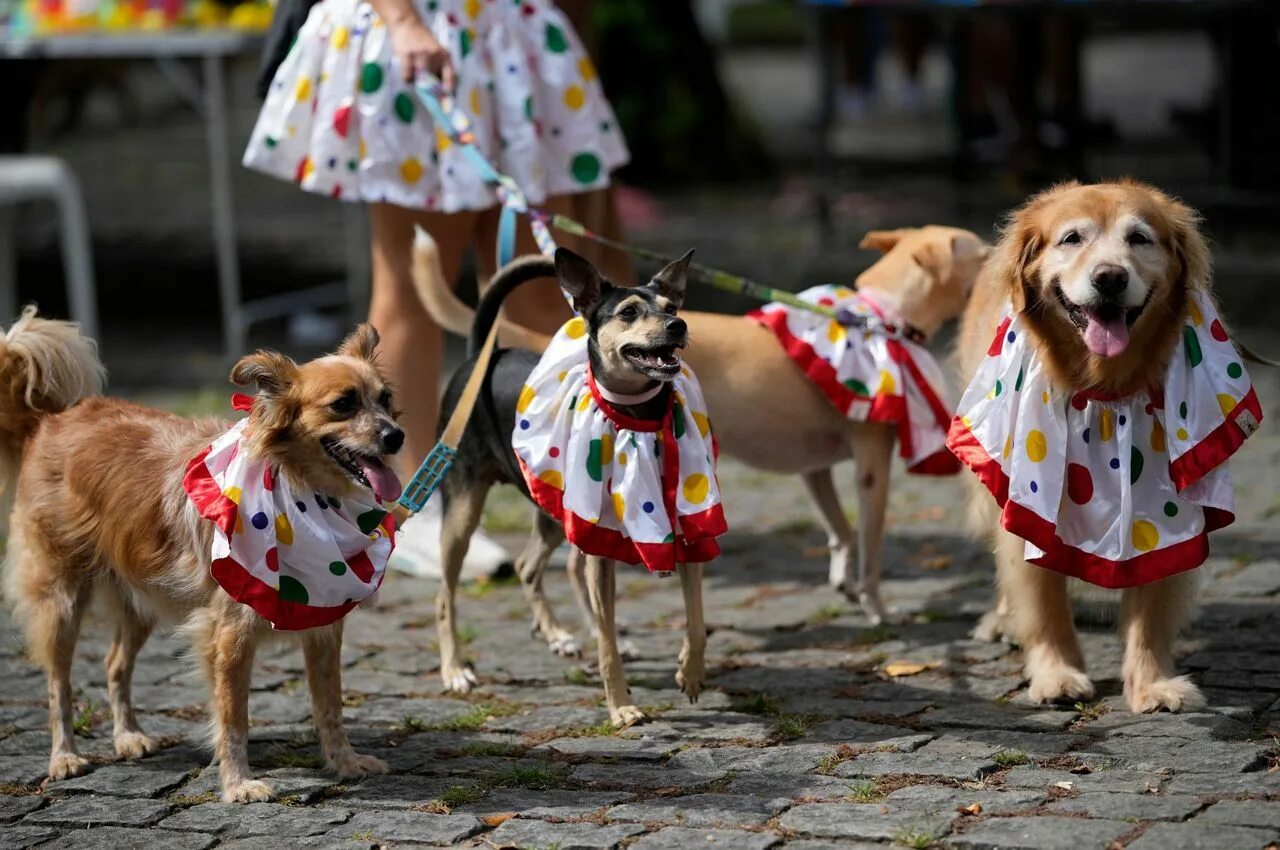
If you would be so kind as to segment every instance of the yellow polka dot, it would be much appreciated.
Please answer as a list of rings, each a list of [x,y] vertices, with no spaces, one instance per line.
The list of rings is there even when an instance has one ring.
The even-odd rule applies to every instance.
[[[972,423],[970,417],[965,416],[961,418],[963,426],[968,429],[972,427]]]
[[[1131,536],[1133,545],[1139,552],[1148,552],[1156,548],[1159,543],[1159,534],[1155,525],[1146,520],[1138,520],[1133,523]]]
[[[880,371],[880,379],[876,394],[885,394],[892,395],[896,393],[896,382],[893,376],[886,370]]]
[[[624,452],[619,452],[617,456],[617,461],[619,465],[625,467],[628,462],[628,455]]]
[[[563,490],[563,478],[560,472],[555,470],[546,470],[538,475],[539,480],[548,485],[557,489]]]
[[[1221,410],[1224,416],[1229,416],[1232,411],[1236,406],[1237,403],[1235,398],[1228,394],[1218,394],[1217,399]]]
[[[1180,441],[1186,441],[1189,437],[1188,433],[1185,428],[1180,428],[1177,430],[1176,435]]]
[[[567,375],[567,371],[561,371],[557,376],[559,382],[563,382]]]
[[[306,181],[315,171],[315,166],[313,161],[309,157],[305,158],[302,170],[302,174],[300,182]]]
[[[570,85],[565,89],[563,97],[565,105],[572,111],[576,111],[582,108],[585,103],[585,93],[583,89],[576,85]]]
[[[238,505],[242,497],[242,491],[240,487],[233,486],[228,488],[224,491],[224,494],[229,500]]]
[[[275,524],[275,531],[278,542],[286,546],[293,544],[294,535],[292,527],[287,518],[283,513],[276,517]]]
[[[423,172],[423,167],[416,158],[410,157],[402,162],[400,168],[400,173],[403,180],[410,185],[415,184],[421,179]]]
[[[686,501],[694,505],[701,504],[708,497],[710,484],[708,478],[700,473],[695,473],[686,478],[683,485],[683,491]]]
[[[589,82],[596,78],[596,71],[592,63],[589,58],[583,56],[578,61],[578,67],[579,73],[583,80]]]
[[[444,152],[451,146],[452,142],[450,138],[446,133],[439,129],[436,129],[436,147],[438,152]]]
[[[473,19],[479,16],[481,5],[480,0],[467,0],[465,6],[465,10],[468,16]]]
[[[1198,307],[1193,300],[1189,300],[1188,304],[1190,315],[1194,325],[1199,326],[1203,323],[1203,317]]]
[[[585,411],[590,406],[592,398],[590,393],[585,391],[580,395],[576,410],[581,411]]]
[[[516,409],[518,413],[524,413],[532,402],[536,396],[536,390],[532,387],[524,384],[518,397]]]
[[[331,37],[331,46],[335,49],[342,50],[349,44],[349,31],[344,27],[339,26],[335,29]]]
[[[237,513],[234,532],[236,534],[244,534],[243,516]]]
[[[1042,402],[1047,405],[1050,401],[1050,393],[1047,391],[1042,391]]]
[[[586,334],[585,323],[581,317],[574,317],[564,325],[563,330],[570,339],[578,339]]]
[[[1153,422],[1153,426],[1150,438],[1151,449],[1158,454],[1166,452],[1166,438],[1165,431],[1162,425],[1158,422]]]
[[[619,522],[622,522],[625,514],[625,500],[621,493],[615,491],[612,495],[613,506],[615,515]]]
[[[840,342],[845,336],[845,330],[842,325],[835,321],[831,321],[828,326],[827,335],[829,342],[834,343]]]
[[[1012,448],[1012,440],[1011,435],[1006,437],[1006,441],[1004,445],[1002,454],[1005,459],[1008,459],[1010,456]]]
[[[1101,413],[1099,427],[1101,441],[1105,443],[1110,441],[1114,434],[1114,425],[1112,413],[1110,409],[1104,408]]]
[[[700,434],[703,438],[707,437],[710,431],[710,424],[709,417],[705,414],[694,411],[692,415]]]
[[[1031,461],[1037,463],[1041,462],[1045,457],[1047,453],[1047,443],[1045,435],[1039,430],[1034,429],[1028,433],[1026,440],[1026,454]]]
[[[835,289],[833,294],[837,298],[841,298],[841,299],[850,297],[854,294],[852,290],[846,287],[840,286]]]
[[[298,81],[295,90],[295,99],[299,102],[309,101],[312,87],[311,79],[303,77]]]
[[[366,158],[367,150],[367,146],[364,140],[360,138],[358,148],[358,157],[362,160]]]
[[[614,455],[614,436],[610,433],[605,433],[601,435],[601,464],[606,465],[612,463]]]
[[[480,116],[482,113],[482,102],[479,88],[473,88],[470,93],[470,103],[471,111],[473,116]]]

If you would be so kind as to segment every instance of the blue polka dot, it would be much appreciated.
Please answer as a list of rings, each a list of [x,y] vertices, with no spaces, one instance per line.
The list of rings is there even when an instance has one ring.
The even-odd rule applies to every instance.
[[[328,166],[331,170],[337,166],[337,159],[334,157],[330,157],[327,163]]]
[[[1118,424],[1123,427],[1126,423],[1127,419],[1125,415],[1121,414],[1118,418]]]
[[[1038,493],[1038,483],[1034,480],[1030,482],[1030,489],[1032,493]]]
[[[527,430],[530,426],[529,420],[520,420],[520,426],[521,430]]]
[[[319,494],[315,494],[315,499],[317,503],[321,510],[325,510],[328,506],[323,496]]]
[[[269,522],[268,518],[264,512],[258,512],[252,517],[251,522],[254,527],[260,530],[265,529]]]
[[[651,513],[654,511],[655,507],[652,502],[647,501],[641,506],[645,513]]]
[[[1090,429],[1086,428],[1082,433],[1082,437],[1085,443],[1088,444],[1090,440]]]
[[[1114,470],[1118,470],[1120,467],[1120,462],[1118,458],[1112,458],[1110,462],[1110,467]]]
[[[1016,340],[1016,335],[1014,331],[1009,331],[1007,335],[1007,342],[1012,343]]]
[[[305,502],[301,501],[297,501],[296,506],[300,512],[305,513],[307,509]]]

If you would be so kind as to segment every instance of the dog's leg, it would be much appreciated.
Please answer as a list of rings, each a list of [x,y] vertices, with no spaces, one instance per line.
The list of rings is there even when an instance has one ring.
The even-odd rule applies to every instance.
[[[386,763],[376,758],[357,754],[348,740],[342,719],[341,650],[343,625],[340,621],[332,626],[307,630],[302,637],[306,672],[313,705],[313,722],[320,741],[327,768],[344,779],[388,772]]]
[[[574,545],[570,550],[566,565],[566,574],[574,594],[579,613],[584,624],[588,629],[593,639],[598,637],[596,627],[595,618],[587,590],[585,574],[586,562],[586,555]]]
[[[588,555],[586,567],[586,583],[596,625],[600,674],[603,681],[611,722],[620,727],[626,727],[646,718],[643,712],[632,703],[618,648],[614,614],[616,586],[614,561]]]
[[[850,572],[854,554],[854,532],[845,514],[834,485],[831,468],[806,473],[803,478],[811,496],[818,507],[827,531],[830,560],[829,571],[829,583],[834,587],[843,591],[854,586],[854,578]]]
[[[248,704],[251,674],[255,650],[255,629],[251,616],[235,610],[228,597],[227,604],[220,606],[211,629],[211,639],[203,649],[207,656],[206,665],[212,672],[212,716],[215,758],[219,767],[223,801],[244,803],[269,801],[275,797],[274,789],[266,783],[252,778],[247,756],[248,740]]]
[[[681,691],[694,703],[699,699],[705,677],[705,652],[707,637],[704,615],[702,593],[703,563],[678,565],[685,606],[686,622],[685,636],[679,659],[679,666],[676,678]]]
[[[1007,624],[1008,616],[1008,604],[1004,595],[997,587],[996,598],[994,606],[984,613],[971,633],[973,639],[985,642],[995,642],[1009,637]]]
[[[1193,573],[1185,572],[1154,583],[1126,589],[1123,594],[1120,618],[1120,633],[1125,646],[1123,667],[1125,695],[1132,711],[1138,713],[1167,709],[1171,711],[1204,707],[1205,699],[1197,686],[1186,676],[1176,676],[1172,648],[1173,640],[1191,618],[1196,579]]]
[[[469,692],[478,682],[472,669],[463,661],[458,644],[455,600],[458,582],[470,539],[480,521],[488,485],[471,481],[469,486],[463,490],[450,489],[445,507],[441,535],[441,557],[443,580],[437,596],[437,629],[441,663],[440,670],[445,690],[462,693]]]
[[[846,597],[859,602],[871,623],[875,625],[896,617],[884,606],[880,593],[883,536],[890,480],[891,465],[895,434],[887,425],[857,427],[852,431],[851,446],[856,466],[859,509],[858,560],[858,573],[856,589],[847,582],[844,589]]]
[[[105,659],[109,694],[114,726],[114,742],[116,753],[125,758],[140,758],[159,749],[157,742],[142,731],[136,719],[131,692],[132,679],[137,655],[153,629],[153,623],[142,619],[127,600],[119,599],[116,606],[117,628],[116,635]]]
[[[996,548],[998,593],[1008,604],[1008,622],[1013,636],[1023,649],[1025,656],[1025,672],[1029,680],[1028,699],[1034,703],[1081,700],[1093,697],[1094,686],[1086,674],[1072,619],[1072,613],[1064,575],[1030,564],[1023,559],[1024,541],[1005,531],[999,531]]]
[[[534,617],[533,634],[542,634],[553,654],[569,657],[578,657],[581,651],[572,634],[558,622],[544,592],[543,580],[547,564],[551,555],[564,538],[563,530],[557,522],[540,510],[535,510],[535,523],[528,542],[516,561],[516,570]]]

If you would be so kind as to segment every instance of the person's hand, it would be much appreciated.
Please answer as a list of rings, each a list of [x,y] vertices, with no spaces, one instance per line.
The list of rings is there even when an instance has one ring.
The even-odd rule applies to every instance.
[[[456,80],[450,54],[416,16],[397,23],[388,22],[395,57],[398,63],[405,83],[412,83],[419,72],[427,72],[439,78],[447,90],[453,91]]]

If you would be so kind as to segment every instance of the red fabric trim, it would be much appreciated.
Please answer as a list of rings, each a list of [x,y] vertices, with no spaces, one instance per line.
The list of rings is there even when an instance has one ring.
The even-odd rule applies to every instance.
[[[320,607],[304,605],[281,598],[278,590],[256,578],[234,559],[227,557],[214,560],[210,567],[211,574],[221,587],[235,600],[250,607],[257,613],[272,623],[277,630],[294,631],[326,626],[339,620],[352,610],[360,601],[354,601],[333,607]]]
[[[212,444],[205,448],[188,463],[188,468],[183,480],[183,488],[202,518],[211,520],[229,538],[234,530],[238,512],[238,505],[224,494],[205,463],[206,459],[212,448]]]
[[[754,320],[773,331],[787,354],[797,365],[808,379],[822,392],[839,412],[846,415],[851,406],[857,401],[875,401],[871,397],[858,395],[840,382],[833,367],[816,353],[810,345],[791,334],[787,326],[787,316],[784,310],[768,311],[754,311],[745,317]]]
[[[1248,436],[1236,422],[1236,418],[1244,412],[1250,412],[1259,424],[1263,418],[1263,412],[1252,385],[1248,393],[1217,428],[1190,450],[1170,463],[1170,477],[1179,492],[1192,485],[1230,458],[1240,447]]]
[[[1001,354],[1004,343],[1005,337],[1012,320],[1011,316],[1006,315],[998,326],[993,340],[988,349],[987,354],[990,357],[995,357]]]
[[[925,398],[935,418],[935,425],[946,434],[952,414],[934,391],[914,360],[908,347],[896,340],[889,340],[888,349],[895,362],[908,371]],[[943,449],[909,466],[908,471],[915,474],[942,475],[955,475],[962,469],[961,464],[951,453]],[[910,434],[909,409],[904,396],[902,419],[899,425],[899,439],[904,447],[901,452],[904,459],[915,452],[908,453],[905,447],[910,445]],[[908,435],[905,442],[903,438],[904,432]]]
[[[1123,561],[1109,560],[1068,545],[1057,536],[1054,524],[1025,507],[1008,499],[1009,480],[995,459],[991,458],[972,433],[957,416],[953,421],[948,437],[948,446],[960,460],[970,467],[995,498],[1002,511],[1000,523],[1003,528],[1043,550],[1046,554],[1029,562],[1110,589],[1117,589],[1147,584],[1201,566],[1208,557],[1208,533],[1231,523],[1235,518],[1230,512],[1205,508],[1205,531],[1195,537],[1173,546],[1148,552]]]
[[[231,397],[232,409],[239,411],[251,411],[255,397],[242,393],[233,393]]]

